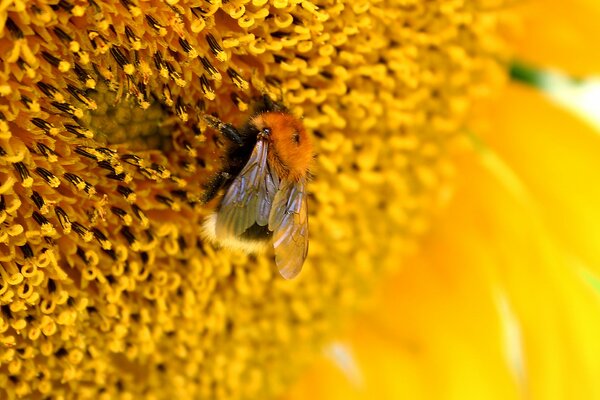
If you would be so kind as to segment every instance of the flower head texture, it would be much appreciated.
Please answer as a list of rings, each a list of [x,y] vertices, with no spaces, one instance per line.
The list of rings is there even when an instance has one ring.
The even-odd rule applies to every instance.
[[[385,273],[398,267],[401,259],[415,248],[431,217],[449,195],[454,170],[447,148],[459,135],[472,104],[495,90],[504,80],[507,48],[499,33],[510,21],[503,6],[478,0],[324,1],[273,0],[199,1],[16,1],[0,3],[0,376],[0,398],[128,399],[149,398],[264,399],[280,395],[339,329]],[[314,177],[309,184],[310,252],[301,275],[291,282],[280,278],[270,254],[254,256],[221,249],[205,241],[200,233],[203,220],[216,204],[201,204],[204,187],[223,162],[220,133],[206,124],[205,114],[239,127],[248,118],[254,99],[265,94],[281,101],[302,120],[315,145]]]
[[[598,241],[600,191],[595,183],[600,151],[599,125],[563,107],[547,75],[538,71],[543,67],[563,70],[575,91],[584,89],[579,79],[598,76],[597,42],[590,38],[597,37],[600,14],[597,2],[583,0],[566,3],[555,0],[516,2],[511,10],[522,20],[504,31],[519,63],[532,68],[528,71],[512,71],[516,79],[499,92],[491,102],[478,103],[453,157],[456,172],[452,195],[447,208],[431,220],[431,230],[421,243],[421,251],[406,260],[400,272],[383,283],[368,309],[352,325],[345,335],[339,335],[332,350],[285,399],[385,399],[566,399],[600,397],[600,348],[596,339],[600,333],[600,256]],[[591,105],[598,109],[597,92]]]

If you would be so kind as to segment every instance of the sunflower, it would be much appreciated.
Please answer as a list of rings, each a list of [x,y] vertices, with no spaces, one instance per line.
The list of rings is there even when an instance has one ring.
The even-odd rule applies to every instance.
[[[456,177],[454,191],[447,208],[433,218],[432,229],[421,244],[421,251],[409,258],[398,273],[386,279],[361,317],[323,351],[325,355],[285,399],[313,398],[318,399],[418,399],[563,399],[600,397],[597,379],[600,369],[600,313],[598,233],[598,188],[594,183],[600,149],[598,125],[565,108],[562,101],[557,102],[546,71],[562,70],[575,86],[600,71],[597,44],[589,39],[597,36],[600,8],[596,2],[583,0],[568,3],[532,1],[514,7],[520,22],[510,28],[508,38],[515,50],[511,82],[491,100],[476,107],[454,154]]]
[[[506,81],[515,11],[504,2],[439,0],[365,1],[240,0],[96,1],[4,1],[0,11],[0,397],[101,399],[174,398],[241,399],[274,398],[285,394],[298,375],[326,349],[338,360],[346,349],[331,342],[374,291],[387,306],[375,308],[356,329],[361,341],[356,350],[370,353],[365,362],[345,363],[358,386],[387,390],[391,386],[370,380],[366,367],[379,379],[405,382],[416,390],[442,390],[467,380],[469,368],[452,368],[453,376],[440,374],[439,385],[418,386],[424,376],[410,369],[424,353],[435,370],[459,357],[475,370],[485,354],[489,369],[509,353],[510,368],[499,371],[507,392],[550,389],[533,384],[560,375],[546,350],[568,339],[592,338],[596,331],[584,329],[586,313],[573,315],[564,310],[567,298],[583,310],[596,300],[579,289],[577,277],[562,278],[563,258],[551,251],[554,239],[568,241],[572,237],[548,238],[534,196],[492,149],[507,133],[484,133],[485,117],[467,133],[469,111],[498,91]],[[204,118],[210,114],[236,126],[243,124],[257,98],[266,95],[285,104],[302,121],[315,143],[314,179],[309,183],[311,248],[303,272],[290,282],[278,275],[271,254],[254,256],[222,249],[206,241],[200,233],[203,220],[217,204],[202,202],[204,189],[223,163],[223,138]],[[531,327],[562,322],[557,315],[571,318],[579,336],[549,336],[538,342],[522,326],[523,317]],[[479,379],[468,387],[475,395],[497,381]],[[580,352],[570,362],[593,366],[594,356]],[[386,356],[406,350],[412,363],[399,364]],[[494,255],[507,256],[508,269],[495,268]],[[400,268],[400,276],[379,289],[381,279]],[[480,218],[488,205],[498,209],[488,220]],[[439,245],[435,238],[445,233],[455,241]],[[512,203],[522,214],[506,214],[506,201]],[[322,385],[340,395],[346,389],[337,384]],[[496,234],[507,247],[486,249],[485,244],[497,243]],[[428,250],[429,259],[412,255],[418,247]],[[468,336],[448,328],[470,327]],[[490,344],[510,344],[506,353]],[[531,236],[539,239],[530,255]],[[472,227],[487,222],[484,233]],[[433,222],[437,230],[423,239]],[[473,314],[484,316],[473,327]],[[529,370],[547,374],[532,378]],[[420,339],[433,337],[432,347]],[[539,358],[523,357],[528,350]],[[532,260],[517,257],[525,251]]]

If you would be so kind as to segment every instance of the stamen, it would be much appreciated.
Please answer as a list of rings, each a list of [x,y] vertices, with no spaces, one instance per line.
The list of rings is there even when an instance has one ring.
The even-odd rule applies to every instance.
[[[156,195],[155,197],[157,201],[164,204],[168,207],[173,210],[178,211],[180,208],[179,204],[177,203],[172,199],[166,196],[160,195]]]
[[[71,68],[71,64],[66,61],[63,61],[56,57],[45,51],[42,51],[42,55],[45,60],[53,66],[59,69],[60,72],[67,72]]]
[[[76,175],[72,173],[64,173],[63,175],[65,179],[75,186],[78,190],[84,190],[86,186],[86,182],[83,179]]]
[[[150,15],[146,15],[146,19],[148,23],[156,32],[159,36],[165,36],[167,32],[166,28],[157,21],[154,17]]]
[[[164,104],[170,107],[171,106],[174,104],[170,88],[168,85],[163,85],[163,89],[162,94],[163,92],[163,98],[162,100]]]
[[[120,232],[127,241],[131,248],[135,251],[139,251],[140,247],[139,243],[136,238],[134,234],[126,227],[123,227],[120,231]]]
[[[217,81],[221,81],[222,77],[220,72],[212,65],[207,57],[200,57],[200,60],[205,70],[209,75],[211,78]]]
[[[120,208],[113,206],[112,208],[111,206],[111,211],[120,218],[124,225],[127,226],[131,225],[132,221],[132,217],[124,210]]]
[[[50,162],[56,162],[58,159],[58,153],[57,153],[49,147],[46,145],[42,143],[37,143],[36,147],[37,147],[41,154]],[[50,134],[54,129],[58,130],[59,129],[53,127],[50,131]]]
[[[29,243],[25,243],[22,247],[21,245],[20,248],[22,252],[25,259],[28,259],[34,257],[34,254]]]
[[[41,195],[36,191],[32,191],[32,195],[30,197],[36,206],[40,211],[45,208],[45,202]]]
[[[132,208],[134,215],[140,220],[142,228],[147,228],[149,225],[149,220],[141,208],[135,204],[132,204]]]
[[[98,161],[98,158],[94,155],[85,150],[86,149],[82,146],[76,146],[75,151],[76,153],[93,160]],[[69,128],[66,129],[69,130]]]
[[[68,83],[67,88],[67,89],[71,95],[77,99],[79,101],[86,105],[87,108],[91,110],[95,110],[97,109],[97,105],[95,101],[89,98],[85,93],[85,92],[78,88]]]
[[[37,118],[32,118],[31,121],[34,125],[41,129],[47,134],[52,136],[56,136],[59,132],[58,128],[54,127],[54,125],[40,118],[35,117]]]
[[[36,101],[32,100],[28,97],[23,95],[22,97],[21,95],[21,102],[26,106],[28,110],[35,113],[35,112],[39,112],[41,110],[40,106]]]
[[[33,183],[33,179],[30,175],[28,170],[26,166],[23,162],[18,162],[13,164],[13,166],[18,173],[22,183],[24,187],[31,187]]]
[[[116,46],[112,46],[110,49],[111,54],[117,63],[123,70],[126,74],[131,75],[135,72],[135,67],[129,61],[126,55],[123,54]]]
[[[89,258],[86,255],[84,250],[79,246],[77,246],[77,248],[76,253],[79,257],[84,263],[84,264],[88,265],[90,262]]]
[[[78,118],[82,118],[84,115],[83,111],[80,109],[71,105],[71,104],[67,103],[51,102],[51,104],[59,110],[68,114],[73,117]]]
[[[96,86],[96,80],[92,78],[90,74],[82,67],[79,64],[75,63],[75,65],[74,70],[80,82],[82,82],[85,86],[86,87],[90,89],[94,89]]]
[[[9,31],[12,35],[13,39],[22,39],[24,36],[22,31],[10,17],[8,17],[5,22],[5,25]]]
[[[200,82],[202,91],[206,98],[211,101],[215,99],[216,97],[215,91],[212,86],[210,82],[206,77],[204,74],[200,77]]]
[[[227,56],[223,49],[219,44],[214,36],[210,33],[206,35],[206,39],[210,49],[215,56],[219,61],[223,62],[227,61]]]
[[[132,15],[134,17],[136,17],[142,14],[140,7],[136,5],[130,0],[121,0],[121,2],[128,10]]]
[[[71,232],[72,224],[67,214],[61,207],[57,206],[56,208],[55,206],[55,214],[62,228],[64,233],[67,234]]]
[[[107,250],[113,249],[112,248],[112,244],[108,239],[100,230],[96,228],[92,228],[91,232],[92,231],[94,236],[100,245],[102,249]]]
[[[78,125],[66,124],[64,126],[67,131],[75,135],[76,137],[81,138],[86,138],[91,139],[94,137],[94,133],[90,130],[82,127]],[[76,150],[74,150],[80,154],[85,155],[83,150],[81,146],[77,146]],[[83,152],[79,152],[78,150],[79,149]]]
[[[120,157],[121,161],[122,161],[133,166],[139,167],[143,167],[146,165],[143,159],[136,155],[130,154],[125,154]]]
[[[64,96],[53,86],[49,84],[43,82],[39,82],[36,84],[40,89],[41,91],[53,100],[57,102],[64,102],[65,100]]]
[[[62,41],[66,43],[71,43],[69,42],[73,41],[72,37],[65,32],[61,28],[57,27],[56,26],[53,30],[57,37]]]
[[[78,222],[77,223],[76,221],[71,224],[73,231],[77,233],[85,242],[89,242],[94,238],[94,234],[87,228]]]
[[[128,203],[134,203],[136,199],[136,195],[133,190],[127,187],[120,185],[117,188],[118,193],[120,193],[125,199]]]
[[[190,59],[193,59],[199,56],[197,52],[190,44],[185,38],[179,38],[179,43],[184,51],[185,51]]]
[[[130,26],[126,26],[125,28],[125,32],[126,36],[128,39],[134,50],[138,50],[141,49],[141,41],[139,37],[134,33]]]

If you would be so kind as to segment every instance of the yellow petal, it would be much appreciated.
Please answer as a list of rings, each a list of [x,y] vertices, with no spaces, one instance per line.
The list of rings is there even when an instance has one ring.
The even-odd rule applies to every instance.
[[[530,122],[531,114],[510,118],[508,110],[500,125],[507,130],[495,131],[505,145],[502,155],[510,154],[511,143],[531,156],[515,169],[492,150],[483,149],[460,160],[457,193],[425,243],[421,254],[408,262],[404,270],[386,285],[372,310],[362,317],[351,331],[347,344],[353,349],[357,366],[362,373],[362,380],[353,383],[331,365],[323,362],[300,384],[288,399],[345,399],[400,398],[423,399],[600,398],[600,388],[596,378],[600,372],[600,295],[581,273],[582,266],[589,267],[583,258],[573,262],[571,245],[590,232],[582,224],[571,226],[572,241],[566,241],[552,229],[557,225],[546,220],[554,204],[564,204],[557,214],[575,205],[567,199],[553,203],[537,197],[539,190],[530,190],[531,181],[520,178],[527,168],[540,172],[535,189],[552,181],[552,166],[563,166],[565,174],[558,183],[568,183],[570,178],[580,183],[581,198],[585,198],[594,180],[580,181],[573,166],[564,165],[575,160],[561,158],[568,150],[545,155],[544,145],[531,140],[553,128]],[[572,126],[556,126],[564,136],[577,137],[581,133],[576,120]],[[510,110],[528,110],[516,90],[517,98],[509,97]],[[585,149],[576,147],[572,151],[581,151],[581,161],[589,161]],[[519,126],[509,125],[509,121],[525,124],[530,129],[521,131]],[[556,192],[559,198],[571,197],[571,191]],[[540,113],[553,122],[556,114]]]
[[[538,92],[525,86],[515,85],[509,87],[488,119],[494,121],[493,131],[486,135],[485,140],[511,167],[534,197],[543,216],[557,237],[570,252],[570,256],[580,259],[600,273],[600,249],[598,245],[600,237],[600,186],[597,182],[600,169],[600,132],[573,115],[548,101]]]
[[[567,2],[558,0],[533,0],[522,2],[521,10],[524,18],[519,38],[514,41],[518,57],[540,67],[560,68],[575,75],[584,75],[600,73],[600,43],[597,39],[600,35],[600,3],[596,0],[572,0]]]

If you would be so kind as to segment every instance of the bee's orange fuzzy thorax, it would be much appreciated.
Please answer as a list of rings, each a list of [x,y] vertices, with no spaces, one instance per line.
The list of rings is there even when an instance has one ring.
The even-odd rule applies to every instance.
[[[259,130],[267,127],[271,129],[270,139],[269,163],[276,171],[281,178],[298,181],[306,176],[313,158],[311,138],[309,136],[300,120],[290,114],[282,112],[266,112],[253,118],[252,122]]]

